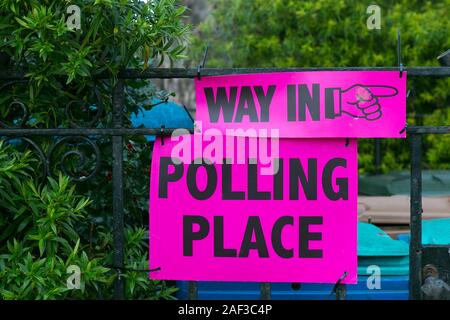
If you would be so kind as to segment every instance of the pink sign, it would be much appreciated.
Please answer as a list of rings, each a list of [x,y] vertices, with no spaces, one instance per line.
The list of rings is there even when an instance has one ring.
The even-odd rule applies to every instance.
[[[402,138],[406,136],[405,126],[406,122],[406,72],[401,78],[398,71],[369,71],[365,72],[353,71],[319,71],[315,72],[286,72],[204,77],[195,80],[197,107],[197,120],[202,121],[203,129],[218,128],[224,133],[228,129],[250,128],[257,129],[279,129],[279,136],[294,138],[367,137]]]
[[[336,283],[346,272],[343,283],[352,284],[357,282],[357,141],[341,139],[281,139],[271,146],[271,152],[278,149],[272,174],[263,174],[261,158],[243,163],[211,163],[205,155],[212,142],[208,139],[195,140],[194,135],[184,135],[183,140],[188,148],[183,150],[183,162],[174,156],[174,151],[179,152],[180,143],[165,137],[163,145],[159,138],[155,143],[152,159],[149,212],[150,218],[150,269],[161,269],[150,273],[151,279],[180,280]],[[215,141],[224,144],[224,149],[238,150],[240,146],[234,145],[230,148],[230,137],[217,136]],[[251,143],[257,141],[258,151],[263,149],[260,138],[246,138],[245,150],[249,151]],[[238,157],[226,155],[228,161],[235,161]]]

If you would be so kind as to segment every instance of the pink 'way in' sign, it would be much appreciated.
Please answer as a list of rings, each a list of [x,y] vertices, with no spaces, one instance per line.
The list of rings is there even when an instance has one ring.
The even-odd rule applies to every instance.
[[[149,214],[149,265],[152,270],[149,278],[171,280],[286,282],[302,282],[335,283],[343,276],[343,283],[356,283],[357,277],[357,143],[355,139],[292,139],[280,139],[273,174],[262,174],[260,159],[244,163],[212,162],[206,156],[210,143],[230,144],[230,136],[218,136],[213,140],[194,142],[193,135],[183,135],[185,146],[182,162],[173,151],[178,150],[179,142],[166,138],[156,140],[152,157]],[[238,150],[239,146],[227,147],[222,149]],[[251,143],[245,143],[247,152]]]
[[[226,133],[226,129],[279,129],[279,136],[293,138],[341,137],[404,138],[406,134],[406,72],[401,78],[398,71],[316,71],[314,72],[282,72],[204,77],[195,80],[196,92],[196,109],[197,121],[201,121],[204,129],[216,128]]]

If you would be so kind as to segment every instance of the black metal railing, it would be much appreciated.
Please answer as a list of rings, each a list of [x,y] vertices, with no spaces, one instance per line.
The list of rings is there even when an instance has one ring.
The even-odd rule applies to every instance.
[[[149,68],[144,71],[138,70],[124,70],[119,73],[117,81],[112,93],[112,128],[79,127],[69,128],[50,128],[46,129],[15,127],[8,127],[0,121],[0,137],[5,135],[8,139],[21,137],[27,141],[37,150],[44,162],[47,170],[49,165],[49,160],[30,137],[37,136],[52,136],[65,137],[69,136],[90,141],[89,136],[111,136],[113,162],[112,166],[113,186],[113,248],[113,268],[120,273],[124,268],[124,212],[123,135],[170,135],[176,128],[165,128],[163,132],[158,128],[124,128],[125,79],[134,79],[197,78],[199,70],[194,68],[190,69],[179,69]],[[420,288],[422,283],[422,255],[427,248],[421,244],[421,214],[422,210],[421,201],[421,138],[423,134],[450,134],[450,126],[415,126],[406,128],[411,140],[411,234],[410,257],[410,288],[411,298],[417,299],[421,298]],[[317,71],[398,71],[398,67],[345,67],[341,68],[224,68],[220,69],[208,68],[201,68],[201,76],[211,76],[248,73],[272,72]],[[408,73],[408,77],[450,77],[450,67],[404,67],[403,71]],[[26,81],[25,72],[7,70],[0,73],[0,81]],[[115,281],[115,299],[124,299],[124,280],[120,277]],[[261,283],[261,299],[271,299],[271,283]],[[197,282],[188,282],[188,297],[195,300],[198,296]],[[337,298],[345,298],[345,286],[341,286],[344,290],[336,290]],[[106,74],[96,78],[107,78],[110,76]],[[94,152],[98,153],[93,141]],[[450,248],[450,244],[443,247]]]
[[[450,262],[450,244],[444,245],[422,245],[422,212],[423,214],[422,202],[422,134],[446,134],[450,133],[450,127],[446,127],[440,127],[416,128],[410,132],[411,160],[410,197],[410,235],[411,233],[409,254],[410,260],[410,298],[416,300],[423,299],[422,285],[424,278],[424,274],[428,266],[433,266],[437,272],[443,274],[449,270]],[[438,257],[443,254],[446,258],[443,263],[439,261]],[[429,259],[423,259],[424,254]]]

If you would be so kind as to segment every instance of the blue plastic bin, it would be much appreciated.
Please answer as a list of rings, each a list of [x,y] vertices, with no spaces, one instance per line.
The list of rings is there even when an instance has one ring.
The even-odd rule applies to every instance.
[[[450,244],[450,218],[442,218],[438,219],[422,220],[422,243],[426,245],[445,245]],[[404,234],[398,234],[397,238],[409,244],[410,242],[410,236],[409,232]]]

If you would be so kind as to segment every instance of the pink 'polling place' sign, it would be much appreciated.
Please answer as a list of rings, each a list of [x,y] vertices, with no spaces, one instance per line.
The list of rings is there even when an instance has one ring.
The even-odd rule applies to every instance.
[[[149,210],[150,222],[150,269],[159,270],[150,272],[150,278],[172,280],[302,282],[335,283],[346,273],[343,283],[357,283],[357,140],[333,139],[280,139],[244,138],[229,136],[217,136],[202,138],[202,134],[182,135],[177,142],[173,138],[158,139],[155,143],[152,159]],[[244,150],[248,153],[240,158],[239,152]]]
[[[249,74],[205,77],[195,80],[197,120],[202,121],[203,129],[216,128],[222,130],[250,127],[254,129],[278,129],[280,137],[326,138],[331,137],[358,137],[402,138],[406,137],[406,72],[401,78],[398,71],[318,71],[314,72],[288,72]]]

